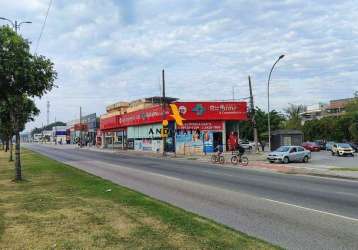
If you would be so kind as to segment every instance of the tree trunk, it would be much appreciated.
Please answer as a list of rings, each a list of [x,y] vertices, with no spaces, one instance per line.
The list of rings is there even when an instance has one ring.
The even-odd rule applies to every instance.
[[[8,152],[9,148],[9,140],[6,140],[5,145],[6,143],[5,148],[5,152]]]
[[[1,140],[1,150],[4,151],[4,142],[5,144],[4,140]]]
[[[13,137],[10,137],[9,144],[10,153],[9,160],[10,162],[13,161],[13,145],[12,141]]]
[[[16,137],[15,154],[15,180],[17,181],[21,181],[22,179],[21,163],[20,156],[20,134],[18,130],[16,133]]]

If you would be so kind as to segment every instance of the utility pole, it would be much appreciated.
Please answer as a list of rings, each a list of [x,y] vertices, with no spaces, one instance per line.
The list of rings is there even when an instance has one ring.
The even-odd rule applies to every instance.
[[[57,145],[57,129],[56,120],[56,116],[55,118],[55,125],[54,123],[55,127],[54,125],[55,131],[55,136],[54,134],[55,141],[55,145]]]
[[[258,145],[258,139],[257,128],[256,124],[255,115],[254,100],[252,91],[251,78],[252,77],[248,76],[249,85],[250,95],[250,109],[251,121],[253,129],[253,133],[255,145],[256,154],[259,150]]]
[[[43,145],[44,139],[44,135],[43,130],[44,132],[44,125],[42,121],[42,126],[41,139]]]
[[[164,121],[166,117],[165,110],[166,112],[166,105],[165,84],[165,72],[163,68],[162,73],[162,104],[163,122],[162,126],[163,132],[162,131],[163,136],[162,141],[163,139],[163,156],[167,155],[166,154],[166,136],[164,132],[165,126]],[[168,127],[168,124],[167,125]]]
[[[49,121],[50,111],[50,103],[51,102],[47,101],[47,127],[49,125]]]
[[[79,139],[80,143],[80,149],[82,146],[82,109],[80,105],[80,141]]]

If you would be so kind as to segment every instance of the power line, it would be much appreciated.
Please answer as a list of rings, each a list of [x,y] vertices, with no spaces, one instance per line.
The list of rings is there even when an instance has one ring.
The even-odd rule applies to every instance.
[[[35,52],[36,55],[39,45],[40,41],[42,37],[43,31],[44,33],[44,28],[45,28],[49,12],[52,5],[53,0],[50,0],[48,8],[46,14],[44,21],[42,25],[40,33],[38,38],[36,47]]]

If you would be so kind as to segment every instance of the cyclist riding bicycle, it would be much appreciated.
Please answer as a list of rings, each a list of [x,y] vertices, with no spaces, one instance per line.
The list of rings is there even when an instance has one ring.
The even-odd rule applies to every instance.
[[[241,156],[245,153],[245,149],[239,144],[237,148],[237,150],[240,156]]]
[[[215,147],[215,151],[218,157],[222,155],[223,153],[223,146],[219,144]]]

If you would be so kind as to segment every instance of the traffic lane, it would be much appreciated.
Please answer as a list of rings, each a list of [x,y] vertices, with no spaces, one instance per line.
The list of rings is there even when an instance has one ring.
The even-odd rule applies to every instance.
[[[83,150],[63,149],[39,146],[38,151],[57,157],[58,160],[79,161],[91,159],[114,164],[118,164],[118,167],[123,166],[129,166],[133,168],[200,183],[235,191],[243,192],[257,196],[279,201],[343,215],[358,218],[358,212],[356,208],[358,207],[358,182],[312,177],[296,176],[261,172],[244,169],[240,169],[226,168],[193,163],[153,158],[144,158]]]
[[[72,157],[66,157],[65,163],[117,183],[131,188],[166,202],[217,221],[254,236],[261,238],[289,249],[354,249],[358,242],[358,225],[356,221],[327,214],[279,203],[238,192],[160,174],[137,169],[115,163],[107,163],[106,161],[90,159],[86,156],[78,155],[75,161],[71,161]],[[61,157],[56,150],[56,159]]]
[[[116,154],[103,152],[96,152],[80,149],[67,149],[38,145],[31,145],[32,148],[38,148],[39,150],[51,152],[60,150],[67,154],[62,156],[68,157],[72,160],[76,160],[78,156],[82,155],[86,157],[99,159],[116,163],[118,162],[130,165],[134,167],[143,167],[148,168],[153,171],[169,171],[175,174],[182,174],[189,177],[191,173],[199,174],[212,174],[226,177],[241,178],[244,180],[252,178],[262,178],[269,185],[276,185],[289,183],[291,187],[295,186],[299,187],[304,186],[314,187],[317,189],[321,189],[344,192],[345,191],[355,193],[358,187],[358,182],[347,181],[328,178],[322,178],[301,176],[259,171],[247,168],[242,168],[226,167],[219,165],[215,165],[191,161],[178,161],[170,159],[162,159],[147,157],[138,157],[120,153]]]

